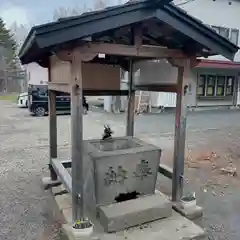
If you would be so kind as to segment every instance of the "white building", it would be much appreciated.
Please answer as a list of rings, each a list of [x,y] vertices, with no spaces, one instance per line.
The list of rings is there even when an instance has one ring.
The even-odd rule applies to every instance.
[[[214,106],[218,105],[225,106],[240,105],[240,99],[239,77],[240,73],[240,51],[235,57],[234,62],[230,62],[221,56],[214,56],[207,59],[202,59],[198,66],[194,68],[189,79],[190,83],[189,96],[189,105],[194,107],[201,106]],[[221,35],[227,38],[236,44],[240,45],[239,31],[240,27],[240,0],[175,0],[174,3],[184,10],[190,15],[197,18],[214,29]],[[158,106],[165,103],[167,104],[165,98],[166,95],[153,93],[152,96],[152,104]],[[169,71],[168,78],[172,77],[175,70],[166,68]],[[159,77],[158,72],[152,69],[151,72],[155,72],[155,77]],[[166,77],[166,72],[163,76]]]
[[[36,85],[47,84],[48,80],[48,69],[42,67],[36,63],[30,63],[32,64],[25,65],[25,66],[27,73],[28,80],[28,84]]]

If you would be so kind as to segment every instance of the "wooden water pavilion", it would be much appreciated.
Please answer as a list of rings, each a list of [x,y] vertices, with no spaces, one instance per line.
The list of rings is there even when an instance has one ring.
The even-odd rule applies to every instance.
[[[225,38],[219,35],[212,29],[171,3],[171,0],[140,0],[125,4],[107,8],[103,10],[84,13],[79,16],[60,19],[55,22],[33,27],[21,48],[20,57],[22,64],[28,64],[36,61],[41,67],[48,68],[49,76],[49,131],[50,159],[49,166],[52,180],[60,180],[72,194],[73,221],[85,217],[82,210],[84,205],[83,190],[84,183],[82,162],[83,134],[83,118],[82,95],[128,95],[128,102],[126,135],[134,136],[134,99],[136,90],[176,92],[177,96],[174,149],[174,164],[172,174],[165,171],[172,179],[172,201],[177,202],[182,198],[184,171],[184,156],[187,113],[188,71],[198,63],[197,58],[202,57],[207,57],[220,54],[232,61],[239,48]],[[162,58],[167,59],[173,66],[178,68],[178,77],[175,83],[167,84],[144,84],[136,89],[133,83],[133,65],[138,61],[149,61]],[[71,134],[72,138],[71,161],[58,162],[57,157],[56,91],[71,93]],[[120,67],[129,73],[129,90],[125,91],[120,91]],[[72,167],[72,178],[66,170],[67,167]]]

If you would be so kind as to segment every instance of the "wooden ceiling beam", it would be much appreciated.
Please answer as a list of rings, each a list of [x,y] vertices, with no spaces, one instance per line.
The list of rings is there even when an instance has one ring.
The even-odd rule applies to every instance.
[[[104,43],[88,43],[78,48],[79,51],[84,54],[88,52],[89,53],[98,54],[100,53],[108,55],[123,56],[135,57],[146,58],[187,58],[187,57],[182,51],[178,50],[169,49],[165,47],[161,47],[148,45],[135,46],[118,44]]]
[[[142,24],[137,24],[133,29],[133,36],[134,34],[133,45],[134,45],[139,48],[140,47],[142,46],[143,42],[143,29]]]
[[[152,42],[154,45],[159,45],[157,46],[162,45],[164,46],[164,44],[156,39],[155,39],[148,34],[145,34],[143,38]]]
[[[185,61],[178,59],[170,59],[169,57],[168,62],[174,67],[186,67],[186,62],[188,61],[190,62],[189,67],[192,68],[196,67],[199,64],[200,60],[196,59],[196,57],[194,56],[193,56],[189,57],[190,58],[183,60]]]
[[[139,46],[119,44],[107,43],[97,43],[89,42],[80,47],[74,49],[81,52],[82,57],[82,61],[90,61],[99,54],[103,54],[116,56],[120,56],[140,58],[158,59],[163,58],[170,58],[185,59],[189,57],[180,50],[168,49],[169,48],[150,45],[143,45]],[[72,61],[72,50],[60,50],[55,53],[61,61]]]
[[[168,25],[169,24],[164,23],[160,25],[153,21],[150,22],[146,24],[148,30],[149,29],[156,29],[157,35],[161,34],[161,36],[167,37],[173,34],[175,30]],[[149,34],[151,33],[150,31]]]
[[[67,83],[56,83],[48,82],[48,89],[50,90],[57,91],[61,92],[70,93],[70,85]]]

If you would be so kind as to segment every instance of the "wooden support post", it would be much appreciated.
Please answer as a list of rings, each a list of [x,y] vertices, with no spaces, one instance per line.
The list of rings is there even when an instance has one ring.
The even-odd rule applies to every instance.
[[[48,95],[48,102],[49,108],[48,106],[49,118],[49,146],[50,158],[57,158],[57,125],[56,106],[56,92],[52,90],[49,90]],[[50,163],[49,164],[50,176],[53,181],[57,180],[57,175],[54,170]],[[50,65],[48,69],[48,74],[49,82],[51,82],[51,70]]]
[[[128,78],[129,90],[128,100],[127,117],[127,122],[126,135],[129,136],[133,136],[134,134],[134,125],[135,105],[135,90],[133,90],[133,73],[134,75],[133,68],[133,62],[132,58],[129,62],[129,74]],[[135,45],[135,47],[139,49],[141,47],[142,43],[142,28],[141,24],[138,24],[133,30],[132,28],[131,37],[131,44],[134,45]]]
[[[134,114],[135,102],[135,90],[133,90],[133,62],[131,59],[129,62],[129,74],[128,79],[129,89],[128,100],[127,117],[127,122],[126,135],[129,136],[133,136],[134,134],[134,118],[135,112]]]
[[[176,112],[175,123],[175,127],[174,150],[174,163],[173,167],[172,190],[172,202],[179,202],[182,197],[183,192],[184,168],[185,150],[186,130],[187,108],[187,92],[188,88],[187,75],[190,67],[189,63],[191,62],[187,59],[184,64],[178,65],[177,96]]]
[[[71,133],[72,147],[71,151],[72,159],[72,208],[73,224],[77,220],[84,219],[84,191],[83,189],[84,185],[84,181],[83,150],[83,114],[82,99],[83,95],[82,82],[82,64],[81,53],[77,51],[74,51],[72,56],[71,69],[72,76],[71,89]]]

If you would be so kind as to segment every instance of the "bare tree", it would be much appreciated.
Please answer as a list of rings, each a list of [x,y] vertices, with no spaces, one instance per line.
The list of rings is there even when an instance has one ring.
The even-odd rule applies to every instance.
[[[11,26],[10,24],[10,29],[17,44],[17,45],[18,51],[26,38],[28,34],[30,29],[31,29],[32,25],[27,25],[19,24],[16,22],[14,22]]]
[[[93,10],[100,10],[105,8],[106,6],[106,1],[102,0],[95,0],[94,3]]]
[[[60,7],[56,9],[55,10],[53,14],[53,20],[56,21],[60,18],[68,17],[73,16],[77,16],[85,12],[87,12],[95,10],[99,10],[104,9],[107,5],[107,0],[94,0],[93,6],[92,8],[88,8],[86,4],[80,7],[78,5],[76,6],[65,8],[67,7]],[[120,1],[122,0],[118,0]]]
[[[77,6],[73,7],[75,8],[70,8],[60,7],[56,9],[55,10],[53,16],[53,20],[56,21],[60,18],[64,18],[67,17],[80,15],[81,13],[85,11],[85,7],[81,8],[80,8]]]

